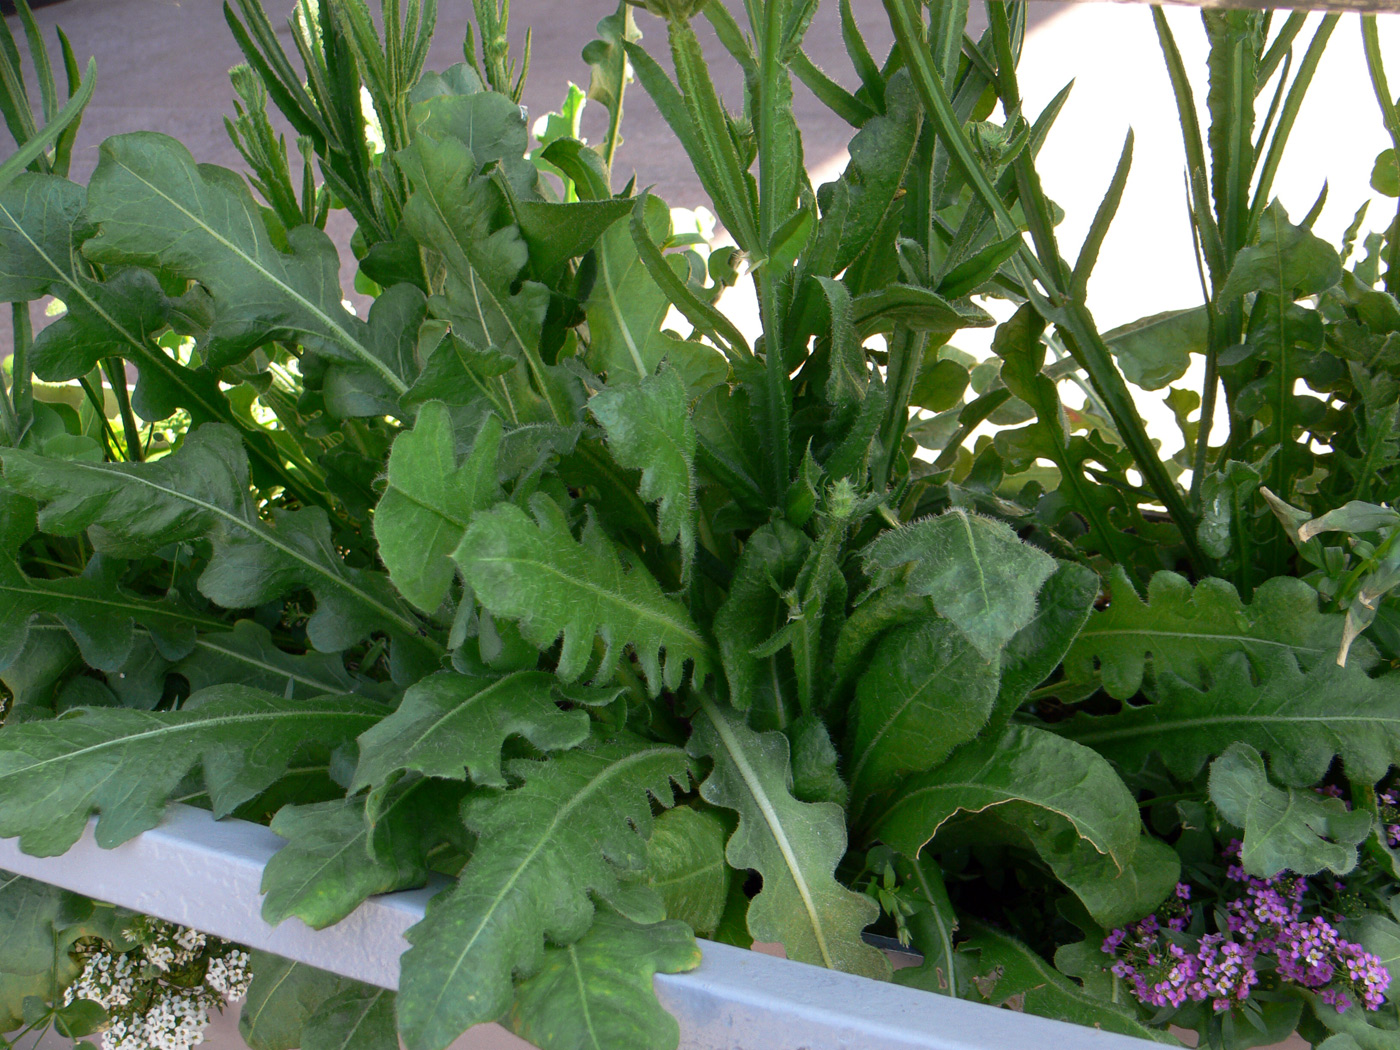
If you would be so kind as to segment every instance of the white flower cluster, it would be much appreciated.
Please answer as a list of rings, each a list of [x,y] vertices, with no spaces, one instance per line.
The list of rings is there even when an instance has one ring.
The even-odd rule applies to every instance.
[[[102,1036],[103,1050],[188,1050],[202,1042],[212,1011],[244,998],[251,979],[248,952],[190,929],[145,918],[123,934],[133,947],[123,952],[110,945],[88,946],[83,972],[64,994],[64,1006],[79,998],[96,1002],[108,1012],[109,1022]]]
[[[144,1013],[115,1018],[103,1034],[102,1040],[105,1050],[186,1050],[202,1042],[210,1020],[202,989],[178,990],[166,989],[156,996]]]

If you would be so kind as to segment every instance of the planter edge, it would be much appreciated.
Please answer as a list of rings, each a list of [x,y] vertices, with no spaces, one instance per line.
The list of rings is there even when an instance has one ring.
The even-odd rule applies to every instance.
[[[316,932],[295,918],[272,928],[260,918],[262,869],[284,841],[262,825],[231,819],[215,821],[207,811],[172,804],[159,826],[111,850],[101,850],[93,839],[94,818],[77,844],[61,857],[39,858],[20,853],[16,839],[0,839],[0,868],[385,988],[397,988],[399,955],[408,947],[403,932],[422,918],[425,904],[440,885],[372,898],[338,925]],[[883,983],[702,940],[703,962],[691,973],[655,977],[659,1000],[680,1020],[683,1050],[849,1050],[1136,1050],[1158,1044]]]

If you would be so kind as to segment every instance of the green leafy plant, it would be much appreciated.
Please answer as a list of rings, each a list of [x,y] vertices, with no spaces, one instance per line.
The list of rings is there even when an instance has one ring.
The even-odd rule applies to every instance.
[[[1290,79],[1302,17],[1210,11],[1210,124],[1204,136],[1165,20],[1157,19],[1186,129],[1192,220],[1204,262],[1206,304],[1102,334],[1088,306],[1088,282],[1131,166],[1131,137],[1078,259],[1065,259],[1034,163],[1069,89],[1033,115],[1016,82],[1025,7],[991,2],[982,38],[967,35],[967,5],[884,0],[895,47],[877,62],[845,0],[838,13],[859,87],[849,92],[804,53],[813,0],[746,2],[742,21],[714,0],[622,2],[582,51],[592,79],[531,135],[518,103],[529,53],[511,53],[509,5],[480,0],[462,64],[425,73],[434,3],[299,0],[291,25],[297,66],[255,0],[225,7],[243,56],[229,131],[251,169],[244,179],[151,132],[109,138],[88,187],[63,178],[64,115],[46,101],[50,135],[15,123],[20,173],[0,182],[0,293],[20,315],[51,294],[64,314],[16,354],[14,392],[36,375],[42,395],[0,446],[0,581],[6,721],[0,733],[0,830],[33,853],[62,853],[95,812],[102,846],[153,828],[169,799],[267,823],[288,842],[264,870],[264,919],[330,926],[372,895],[452,877],[410,937],[397,996],[258,956],[243,1031],[256,1050],[344,1037],[344,1045],[440,1050],[471,1025],[498,1019],[538,1045],[676,1047],[679,1031],[655,1000],[649,978],[698,964],[696,936],[781,943],[791,959],[889,979],[891,966],[866,933],[893,933],[923,953],[903,983],[1154,1039],[1171,1019],[1222,1045],[1249,1047],[1248,1025],[1385,1040],[1398,1022],[1383,998],[1341,1022],[1332,986],[1294,983],[1279,998],[1168,1017],[1115,982],[1108,932],[1144,922],[1184,884],[1209,885],[1218,838],[1238,834],[1248,877],[1357,872],[1356,942],[1382,959],[1395,899],[1389,784],[1399,745],[1388,594],[1396,387],[1389,351],[1400,308],[1377,284],[1385,234],[1354,267],[1268,197],[1294,117],[1336,18],[1324,19]],[[616,170],[628,80],[649,92],[735,243],[715,250]],[[850,167],[826,186],[811,186],[792,104],[794,76],[853,127]],[[1172,393],[1188,447],[1164,460],[1138,414],[1133,392],[1179,379],[1192,352],[1206,358],[1206,388]],[[367,317],[344,305],[327,213],[348,210]],[[725,108],[693,23],[703,17],[745,77],[742,108]],[[762,333],[750,341],[724,313],[723,292],[752,281]],[[951,344],[960,330],[993,327],[989,298],[1011,306],[984,362]],[[594,148],[576,138],[587,100],[608,109],[607,137]],[[266,111],[270,102],[297,132],[298,180]],[[642,44],[641,31],[664,33],[672,74]],[[1210,419],[1223,392],[1230,434],[1212,445]],[[1279,82],[1256,136],[1255,99]]]

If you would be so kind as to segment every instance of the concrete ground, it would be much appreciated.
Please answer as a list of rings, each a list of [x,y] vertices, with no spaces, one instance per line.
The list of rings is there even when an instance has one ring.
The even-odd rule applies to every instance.
[[[1067,211],[1058,235],[1072,259],[1109,180],[1128,126],[1136,131],[1136,159],[1116,224],[1103,248],[1091,289],[1091,306],[1104,329],[1164,309],[1193,305],[1201,300],[1183,201],[1181,135],[1147,9],[1137,5],[1036,3],[1020,75],[1028,112],[1035,113],[1071,78],[1077,85],[1039,162],[1048,193]],[[237,167],[240,159],[224,133],[221,117],[231,110],[227,69],[242,59],[223,22],[219,0],[66,0],[36,13],[42,26],[63,25],[80,59],[97,56],[99,85],[80,138],[73,175],[84,179],[95,163],[95,146],[108,134],[140,129],[162,130],[183,140],[200,160]],[[1307,211],[1326,180],[1330,193],[1316,231],[1336,244],[1360,203],[1374,196],[1368,184],[1373,158],[1388,145],[1367,77],[1355,16],[1348,15],[1337,29],[1305,105],[1274,191],[1296,219]],[[588,71],[578,54],[597,20],[613,10],[612,0],[514,0],[516,33],[533,24],[535,57],[525,101],[535,116],[556,107],[568,81],[586,82]],[[705,203],[692,170],[643,92],[630,92],[620,162],[677,207]],[[796,105],[813,174],[825,179],[840,168],[850,131],[798,85]],[[814,60],[847,85],[853,81],[836,26],[836,4],[825,2],[807,39]],[[469,5],[467,0],[442,0],[438,34],[428,65],[437,69],[459,60]],[[1204,39],[1195,10],[1169,7],[1168,15],[1204,108]],[[1160,394],[1146,393],[1139,402],[1155,435],[1170,449],[1180,445]],[[889,44],[879,0],[853,0],[877,55]],[[472,1033],[456,1050],[498,1050],[525,1045],[499,1029]],[[1394,83],[1400,69],[1400,18],[1382,15],[1382,36]],[[715,75],[724,94],[737,103],[740,79],[716,46]],[[664,59],[664,37],[658,20],[640,15],[647,45]],[[1368,225],[1373,230],[1389,222],[1396,202],[1375,198]],[[224,1050],[237,1041],[225,1024],[211,1045]],[[8,320],[0,321],[0,354],[9,340]],[[959,344],[976,351],[985,341],[959,336]],[[746,305],[737,297],[729,306],[742,322]],[[333,229],[343,249],[349,233],[342,223]],[[269,0],[270,9],[291,8],[290,0]]]

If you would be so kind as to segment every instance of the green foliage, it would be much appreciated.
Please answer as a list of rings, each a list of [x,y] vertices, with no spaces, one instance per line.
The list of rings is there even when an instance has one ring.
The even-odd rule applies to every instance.
[[[903,529],[889,531],[863,553],[871,572],[904,573],[904,584],[912,594],[931,596],[937,611],[953,623],[987,660],[995,657],[1016,632],[1028,624],[1035,612],[1035,594],[1054,570],[1054,559],[1020,542],[1005,525],[955,509],[940,517],[916,522]]]
[[[270,827],[289,842],[265,866],[262,882],[264,920],[273,926],[294,915],[318,930],[341,920],[370,896],[423,884],[429,871],[428,854],[436,844],[441,820],[435,807],[449,810],[460,801],[461,792],[433,780],[417,779],[378,802],[372,815],[366,812],[366,800],[359,798],[333,799],[327,802],[282,806]]]
[[[239,1034],[252,1050],[292,1050],[303,1045],[303,1033],[310,1034],[309,1023],[324,1005],[347,991],[363,990],[372,994],[364,985],[263,951],[253,951],[250,965],[254,977],[239,1016]],[[330,1035],[335,1029],[328,1029],[325,1035]]]
[[[14,449],[1,451],[7,482],[16,491],[40,502],[40,528],[61,536],[89,530],[95,547],[118,557],[151,554],[168,545],[207,539],[214,551],[198,582],[204,596],[228,609],[248,608],[276,598],[293,588],[305,587],[318,597],[317,611],[307,624],[311,643],[327,653],[342,649],[374,630],[390,630],[412,647],[423,647],[418,625],[380,574],[345,565],[335,548],[326,514],[317,507],[282,512],[272,525],[259,519],[250,493],[247,462],[237,433],[214,423],[191,433],[178,453],[150,464],[112,464],[53,459]]]
[[[973,999],[995,1006],[1009,1006],[1039,1015],[1146,1040],[1174,1043],[1170,1036],[1147,1027],[1128,1010],[1090,994],[1055,970],[1022,943],[984,924],[976,923],[971,931],[972,935],[963,945],[959,959],[968,968],[967,985]]]
[[[430,614],[436,612],[449,592],[452,574],[449,558],[459,545],[472,513],[488,508],[498,495],[497,456],[502,431],[498,418],[490,416],[472,443],[472,452],[458,465],[454,433],[447,407],[436,401],[421,406],[413,429],[394,444],[388,461],[387,488],[376,509],[374,528],[379,551],[396,589],[417,607]]]
[[[927,774],[907,780],[870,820],[878,837],[902,853],[915,857],[935,836],[941,827],[959,813],[980,813],[1007,806],[1012,820],[1020,822],[1023,811],[1036,810],[1043,813],[1023,822],[1030,828],[1032,844],[1045,855],[1059,849],[1057,826],[1072,825],[1080,841],[1111,860],[1121,872],[1131,860],[1139,842],[1140,823],[1132,797],[1105,761],[1087,754],[1075,762],[1072,743],[1031,727],[1010,727],[1000,739],[990,739],[958,752],[952,760]]]
[[[224,816],[272,785],[285,773],[291,760],[309,752],[326,754],[357,735],[384,715],[379,704],[347,697],[322,697],[315,701],[289,701],[242,687],[221,685],[190,698],[180,711],[152,712],[89,709],[66,717],[11,727],[0,738],[0,834],[19,837],[26,852],[50,856],[64,853],[80,836],[92,812],[100,813],[95,839],[108,849],[158,824],[165,803],[189,771],[198,764],[216,815]]]
[[[468,774],[473,782],[498,788],[507,785],[501,770],[501,748],[508,736],[521,736],[543,752],[571,748],[588,738],[588,718],[582,710],[560,711],[556,701],[572,696],[555,677],[539,671],[519,671],[499,679],[479,679],[445,672],[426,678],[407,690],[397,711],[364,733],[359,740],[360,756],[351,789],[387,784],[396,774],[411,770],[432,777],[459,780]]]
[[[897,786],[902,777],[940,765],[956,747],[976,737],[988,719],[999,688],[998,672],[949,621],[940,619],[909,624],[887,633],[874,652],[870,669],[857,682],[853,712],[854,736],[848,752],[853,762],[849,773],[854,793],[866,796]]]
[[[518,760],[510,771],[524,782],[512,791],[476,793],[463,804],[462,820],[478,837],[478,845],[455,886],[434,898],[423,921],[407,932],[412,946],[403,958],[398,1016],[400,1029],[410,1049],[446,1047],[465,1027],[501,1017],[512,1004],[512,972],[528,977],[541,969],[546,936],[557,946],[571,945],[591,928],[595,895],[635,922],[654,922],[664,915],[659,897],[635,883],[624,883],[625,874],[645,870],[652,800],[665,807],[672,802],[672,783],[685,784],[689,765],[682,751],[622,736],[540,762]]]
[[[630,553],[614,544],[593,521],[585,526],[581,542],[573,538],[563,513],[549,497],[539,496],[530,502],[533,519],[513,504],[500,504],[473,520],[455,556],[466,581],[493,616],[517,619],[524,636],[539,648],[549,647],[562,635],[562,648],[556,673],[567,682],[581,677],[593,661],[595,637],[606,646],[595,679],[603,681],[612,675],[627,646],[637,657],[653,693],[681,685],[687,660],[693,664],[693,677],[702,682],[712,663],[712,647],[681,604],[665,596],[656,581]]]
[[[1374,233],[1354,263],[1362,215],[1338,252],[1271,198],[1284,146],[1336,20],[1270,19],[1259,11],[1206,12],[1209,93],[1199,114],[1166,19],[1154,16],[1183,121],[1192,224],[1208,299],[1100,334],[1087,292],[1132,165],[1130,136],[1077,259],[1064,258],[1037,160],[1068,94],[1023,100],[1015,72],[1026,30],[1023,6],[989,4],[986,31],[972,39],[967,5],[884,0],[894,50],[877,62],[846,0],[837,13],[855,77],[819,70],[802,48],[817,4],[620,3],[583,51],[592,76],[531,134],[520,105],[529,50],[512,52],[508,4],[477,0],[463,65],[425,72],[436,3],[305,2],[281,37],[256,0],[232,0],[225,14],[242,53],[229,132],[251,169],[246,180],[151,132],[108,139],[89,187],[64,177],[91,82],[63,43],[68,104],[25,17],[39,119],[7,28],[0,38],[0,112],[19,149],[0,169],[0,300],[11,302],[16,354],[0,411],[0,830],[40,854],[65,850],[96,810],[104,846],[151,828],[173,797],[268,823],[287,843],[265,868],[264,918],[331,925],[374,894],[450,879],[410,938],[398,997],[265,957],[243,1021],[253,1050],[441,1050],[472,1024],[501,1019],[539,1046],[677,1046],[650,978],[696,965],[695,935],[782,943],[790,958],[883,979],[890,969],[865,932],[906,938],[926,954],[906,984],[1153,1039],[1172,1020],[1231,1050],[1298,1025],[1310,1039],[1393,1040],[1392,1020],[1293,1000],[1171,1015],[1133,1005],[1099,948],[1109,931],[1162,907],[1180,878],[1219,883],[1213,830],[1237,826],[1251,871],[1349,871],[1358,926],[1383,947],[1396,867],[1380,835],[1400,754],[1393,662],[1400,657],[1399,273],[1400,231]],[[721,247],[616,168],[629,77],[652,96],[734,244]],[[65,898],[0,887],[0,1016],[73,978]],[[855,129],[844,174],[813,188],[793,104],[794,75]],[[1139,418],[1133,394],[1166,387],[1185,445],[1168,458]],[[345,307],[331,212],[348,211],[363,319]],[[720,98],[696,15],[744,73],[743,97]],[[1005,307],[986,361],[955,346],[959,331],[992,324],[987,297]],[[1387,130],[1400,136],[1372,25],[1362,35]],[[751,281],[761,330],[740,332],[720,297]],[[589,99],[608,110],[596,148],[578,139]],[[669,68],[641,46],[641,29],[665,33]],[[48,295],[58,316],[36,336],[29,310]],[[290,155],[272,109],[297,136]]]
[[[645,881],[663,897],[667,915],[686,923],[699,936],[711,936],[720,924],[734,876],[726,861],[725,844],[728,834],[724,821],[715,812],[684,806],[678,806],[657,816],[648,846],[648,867]]]
[[[738,870],[754,869],[763,877],[763,888],[749,905],[747,923],[754,940],[782,942],[789,958],[872,976],[887,976],[889,963],[877,950],[861,942],[860,932],[875,918],[872,901],[841,886],[832,875],[846,844],[839,807],[829,803],[807,803],[792,797],[789,786],[789,742],[781,733],[754,733],[738,716],[706,701],[703,719],[691,741],[692,755],[713,758],[714,768],[701,787],[701,798],[737,813],[740,821],[725,850],[730,864]]]
[[[641,470],[639,493],[646,502],[658,501],[658,533],[663,544],[679,540],[684,565],[689,568],[696,546],[694,507],[696,483],[695,470],[697,436],[689,417],[687,392],[678,372],[668,369],[654,376],[645,374],[637,384],[605,389],[591,398],[588,408],[603,427],[616,464],[626,470]]]
[[[384,398],[404,394],[412,377],[399,345],[400,332],[359,321],[340,304],[337,252],[326,234],[303,226],[288,233],[289,254],[276,250],[259,216],[255,201],[236,175],[224,169],[197,166],[189,152],[175,140],[155,133],[140,132],[108,139],[101,148],[98,168],[89,187],[87,213],[101,231],[85,249],[92,260],[106,266],[143,266],[198,280],[209,292],[215,311],[205,339],[210,360],[232,365],[268,338],[293,340],[310,351],[346,365],[356,378]]]
[[[1247,654],[1251,665],[1259,669],[1282,655],[1290,655],[1307,671],[1333,659],[1342,636],[1343,618],[1320,611],[1315,591],[1300,581],[1285,577],[1272,578],[1257,590],[1247,605],[1225,580],[1209,578],[1194,586],[1178,574],[1162,572],[1151,577],[1145,602],[1122,571],[1115,571],[1108,580],[1109,607],[1092,614],[1065,657],[1066,674],[1077,681],[1099,681],[1111,697],[1128,700],[1142,690],[1148,666],[1159,680],[1165,673],[1202,688],[1220,668],[1222,660],[1237,652]],[[1365,651],[1356,652],[1357,663],[1363,670],[1375,660]]]
[[[1354,669],[1325,664],[1307,673],[1287,654],[1269,660],[1256,679],[1244,652],[1221,659],[1202,689],[1170,673],[1159,676],[1156,701],[1142,706],[1124,708],[1119,714],[1074,719],[1063,726],[1066,736],[1097,749],[1130,770],[1139,768],[1156,753],[1177,776],[1191,779],[1212,756],[1223,751],[1221,740],[1247,744],[1269,755],[1272,773],[1288,786],[1305,787],[1318,783],[1334,758],[1340,756],[1351,776],[1374,783],[1384,776],[1392,762],[1400,728],[1400,683],[1390,676],[1371,678]]]
[[[548,949],[540,971],[520,985],[509,1019],[510,1028],[523,1038],[581,1050],[604,1050],[623,1045],[643,1050],[672,1050],[679,1045],[679,1024],[650,995],[653,974],[682,972],[698,966],[701,956],[690,928],[675,920],[643,926],[609,910],[600,910],[590,930],[578,941],[565,947]],[[567,1033],[562,1039],[552,1037],[556,1033]]]
[[[349,981],[352,986],[324,1000],[307,1019],[302,1028],[301,1050],[390,1050],[397,1044],[394,1014],[394,993]]]
[[[1210,797],[1223,818],[1244,830],[1241,861],[1247,872],[1269,879],[1285,869],[1307,877],[1325,869],[1344,876],[1357,864],[1357,847],[1372,832],[1372,822],[1369,813],[1349,811],[1339,799],[1320,797],[1302,788],[1277,789],[1270,783],[1260,754],[1247,744],[1234,744],[1210,765]]]

